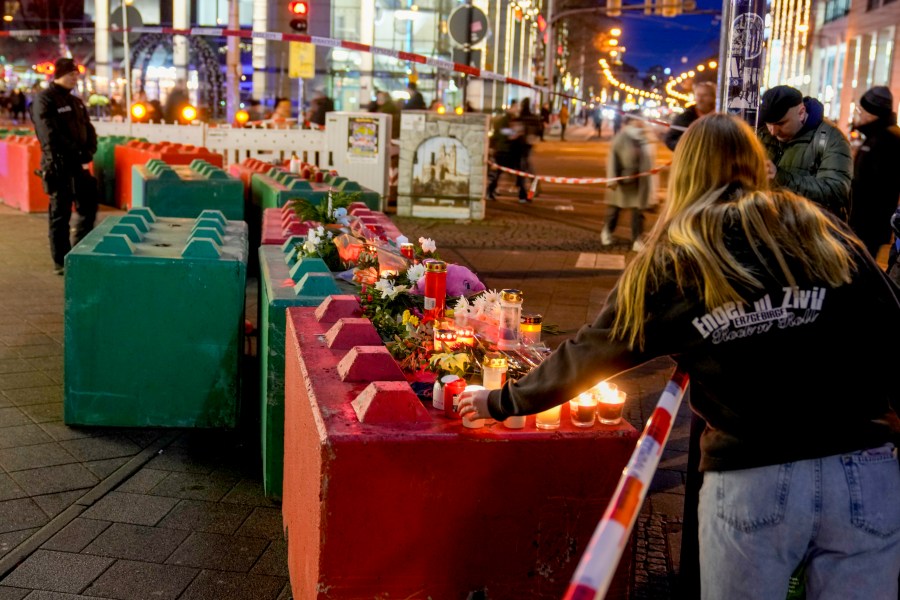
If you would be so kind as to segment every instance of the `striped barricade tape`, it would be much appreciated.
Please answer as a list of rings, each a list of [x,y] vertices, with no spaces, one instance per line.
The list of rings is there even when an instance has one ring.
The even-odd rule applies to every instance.
[[[656,470],[664,447],[689,382],[687,374],[680,370],[676,370],[663,392],[647,424],[619,481],[617,488],[580,561],[563,600],[591,600],[604,597],[608,589]]]
[[[270,40],[271,41],[292,41],[308,43],[323,47],[338,48],[391,57],[465,74],[473,77],[503,82],[518,87],[522,87],[584,103],[584,99],[567,94],[556,92],[546,87],[448,60],[344,40],[302,34],[275,32],[264,32],[208,27],[196,27],[185,29],[156,26],[140,26],[124,28],[112,26],[107,31],[118,33],[166,34],[184,36],[233,37]],[[23,37],[56,36],[68,34],[77,35],[89,35],[95,32],[96,28],[70,28],[68,29],[36,29],[0,31],[0,37]],[[640,117],[645,121],[664,126],[670,126],[666,122]],[[614,110],[624,112],[619,106],[606,106]]]
[[[579,178],[538,175],[531,173],[513,169],[489,162],[490,166],[498,169],[504,172],[527,178],[532,178],[536,181],[542,181],[553,183],[581,185],[594,184],[605,184],[658,174],[669,167],[671,163],[669,162],[654,168],[648,171],[632,175],[608,178],[607,177],[597,178]],[[535,186],[536,182],[531,185]]]

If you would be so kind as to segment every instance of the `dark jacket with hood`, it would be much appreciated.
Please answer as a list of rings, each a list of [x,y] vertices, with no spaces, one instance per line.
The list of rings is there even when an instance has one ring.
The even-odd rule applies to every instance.
[[[849,249],[856,267],[851,283],[834,288],[803,276],[789,256],[788,261],[798,279],[796,287],[786,284],[770,252],[746,238],[736,208],[722,235],[728,252],[760,279],[763,289],[738,288],[747,303],[729,303],[708,309],[697,286],[676,280],[674,269],[660,269],[660,280],[652,279],[646,297],[645,345],[639,350],[610,334],[618,309],[618,287],[611,292],[596,321],[565,342],[530,374],[489,394],[488,407],[492,417],[501,420],[514,415],[533,414],[565,402],[603,380],[663,355],[671,357],[690,378],[693,409],[709,423],[701,439],[701,471],[724,471],[767,466],[873,448],[896,439],[900,426],[896,412],[900,402],[893,356],[870,342],[873,330],[890,340],[900,335],[900,307],[896,289],[867,252],[854,246]]]
[[[852,186],[853,205],[849,224],[874,255],[881,245],[889,243],[891,239],[891,218],[897,208],[900,197],[900,135],[900,128],[896,124],[896,113],[856,128],[865,137],[865,141],[858,149],[855,157]]]
[[[693,122],[697,120],[700,116],[696,109],[696,104],[688,107],[680,114],[674,118],[664,138],[664,143],[670,150],[674,151],[678,142],[685,131]]]
[[[45,173],[76,173],[82,170],[82,165],[92,161],[97,148],[97,134],[91,122],[87,108],[80,98],[73,95],[71,91],[55,83],[51,83],[49,87],[38,94],[31,106],[31,116],[42,151],[41,168]]]
[[[807,198],[826,208],[846,222],[850,213],[850,194],[852,170],[851,148],[846,137],[834,124],[824,118],[824,106],[817,100],[806,96],[803,101],[808,115],[804,125],[794,138],[783,143],[769,133],[764,125],[757,133],[765,148],[769,158],[778,168],[773,183]]]

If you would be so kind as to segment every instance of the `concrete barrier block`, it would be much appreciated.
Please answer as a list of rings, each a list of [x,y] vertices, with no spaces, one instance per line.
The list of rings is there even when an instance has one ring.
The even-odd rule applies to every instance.
[[[344,382],[400,381],[405,381],[405,376],[397,363],[386,348],[382,346],[356,346],[339,362],[337,368],[340,379]]]
[[[397,425],[401,424],[430,423],[432,419],[430,415],[406,381],[377,381],[370,384],[352,401],[352,405],[360,422],[368,424],[386,424]]]
[[[327,332],[325,337],[327,346],[331,349],[350,349],[356,346],[376,346],[383,343],[377,331],[369,319],[362,317],[358,318],[341,318]]]
[[[320,323],[334,323],[343,318],[360,316],[362,313],[357,297],[350,295],[331,295],[324,300],[317,308],[315,314],[316,320]]]

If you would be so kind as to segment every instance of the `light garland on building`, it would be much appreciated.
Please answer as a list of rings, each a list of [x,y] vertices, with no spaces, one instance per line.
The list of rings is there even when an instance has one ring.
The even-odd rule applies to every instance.
[[[666,93],[673,98],[684,103],[689,103],[694,101],[694,95],[681,93],[673,88],[683,83],[689,79],[693,79],[699,72],[703,72],[708,69],[713,70],[718,67],[717,61],[710,61],[705,65],[703,64],[697,65],[696,70],[692,70],[682,73],[677,77],[668,81],[666,85]]]
[[[612,73],[609,65],[606,60],[601,58],[599,62],[603,75],[611,85],[634,96],[638,96],[642,98],[656,100],[661,102],[665,99],[659,94],[639,89],[628,85],[623,82],[618,81]]]
[[[767,88],[776,85],[784,84],[798,86],[804,83],[806,50],[809,33],[811,0],[773,0],[771,12],[770,37],[766,54],[765,76],[763,86]]]

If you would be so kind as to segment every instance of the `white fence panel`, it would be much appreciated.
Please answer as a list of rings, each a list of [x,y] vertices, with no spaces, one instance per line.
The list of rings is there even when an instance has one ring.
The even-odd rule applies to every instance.
[[[268,162],[275,161],[280,162],[291,158],[294,153],[304,161],[326,169],[325,133],[321,131],[294,129],[255,129],[216,127],[208,127],[205,146],[210,150],[222,154],[225,158],[226,165],[242,162],[246,158],[254,158]]]

